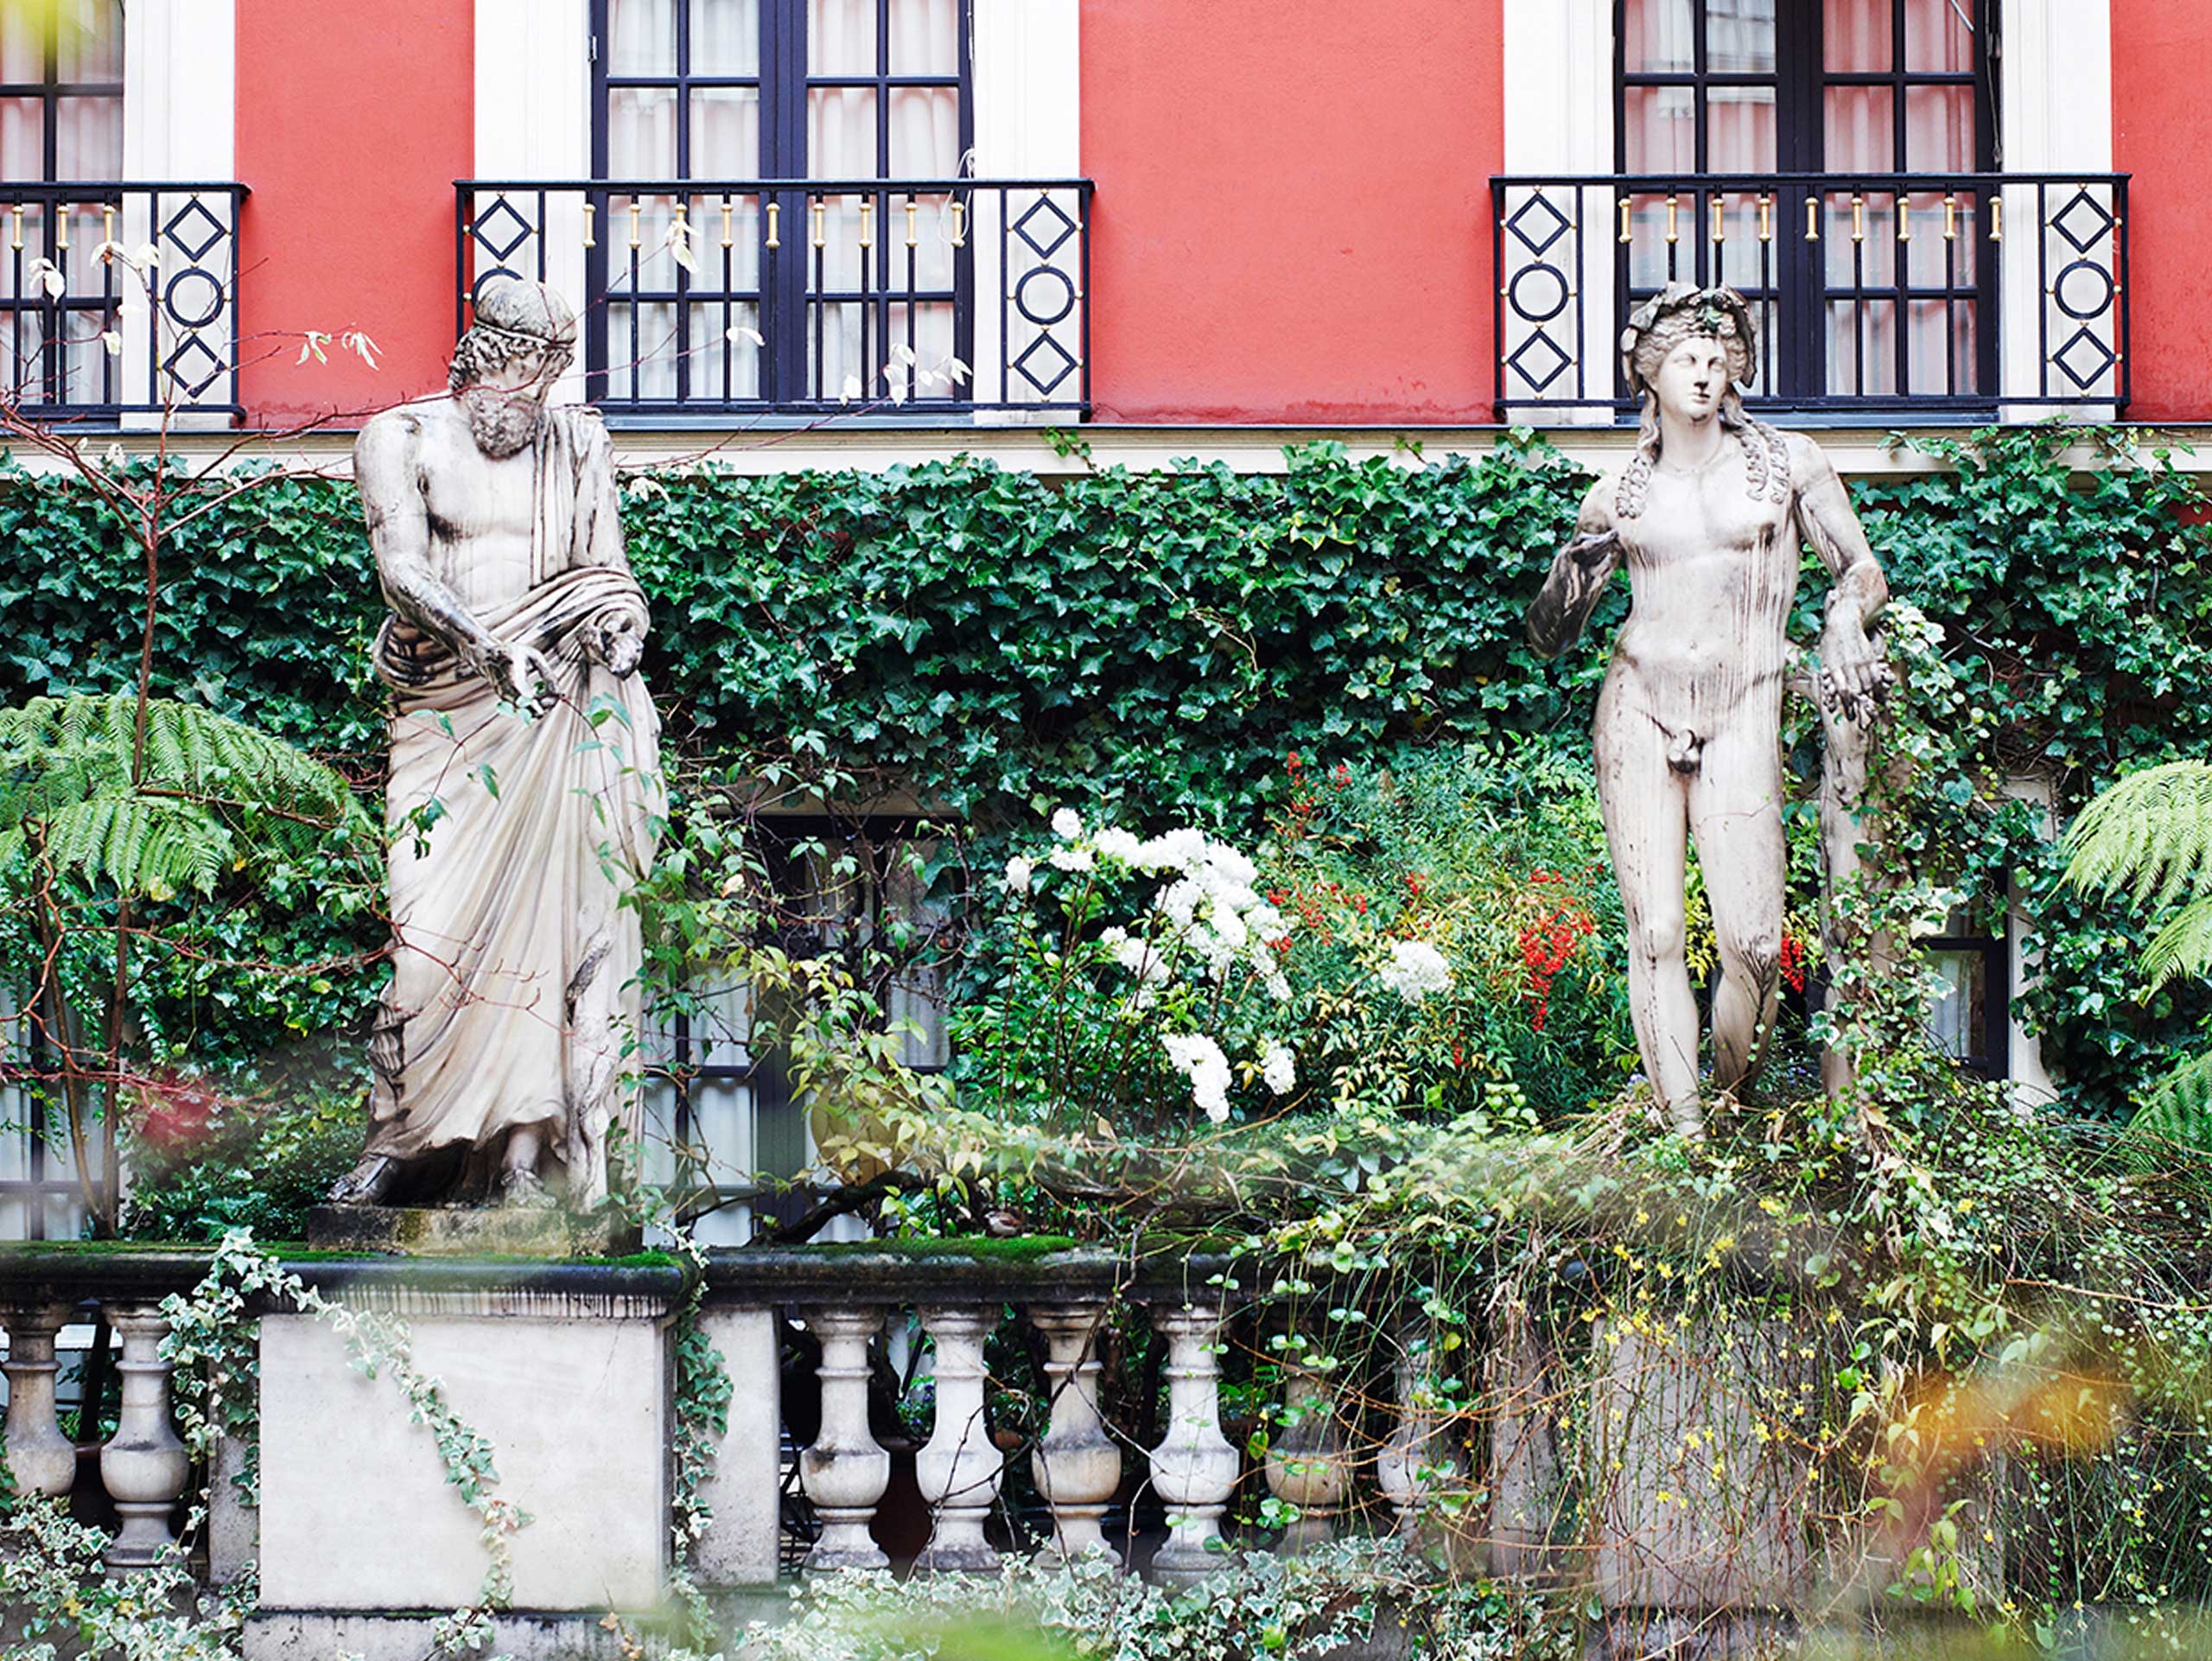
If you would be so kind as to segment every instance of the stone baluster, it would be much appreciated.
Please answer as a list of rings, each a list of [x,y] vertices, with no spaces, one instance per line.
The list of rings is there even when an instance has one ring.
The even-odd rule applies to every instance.
[[[1048,1353],[1046,1364],[1051,1424],[1031,1459],[1035,1483],[1051,1511],[1054,1536],[1039,1554],[1043,1560],[1071,1558],[1083,1553],[1104,1553],[1110,1561],[1120,1561],[1102,1531],[1102,1518],[1121,1484],[1122,1452],[1107,1431],[1098,1395],[1101,1365],[1096,1354],[1096,1340],[1109,1310],[1103,1301],[1033,1306],[1027,1312],[1031,1323],[1045,1339]]]
[[[932,1537],[916,1566],[925,1570],[988,1571],[999,1567],[1000,1556],[984,1538],[984,1525],[1002,1480],[1004,1457],[989,1435],[986,1422],[984,1341],[995,1323],[998,1309],[969,1307],[926,1307],[919,1313],[922,1327],[934,1340],[934,1418],[931,1439],[917,1454],[915,1472],[923,1499],[932,1507]]]
[[[1395,1370],[1397,1425],[1376,1457],[1376,1480],[1397,1515],[1400,1531],[1409,1534],[1416,1529],[1421,1500],[1438,1485],[1437,1478],[1459,1474],[1459,1465],[1441,1437],[1435,1413],[1433,1333],[1425,1327],[1402,1333]]]
[[[189,1464],[187,1452],[172,1425],[169,1391],[171,1365],[159,1355],[159,1346],[169,1329],[167,1319],[152,1306],[128,1306],[110,1311],[111,1324],[120,1340],[121,1401],[117,1431],[100,1449],[101,1478],[121,1517],[121,1529],[105,1556],[111,1573],[142,1569],[160,1562],[174,1546],[168,1518],[187,1483]]]
[[[816,1441],[799,1455],[801,1483],[822,1524],[821,1532],[805,1560],[808,1570],[887,1567],[889,1560],[871,1538],[870,1524],[889,1481],[891,1457],[874,1439],[868,1423],[868,1344],[884,1323],[880,1308],[812,1308],[805,1311],[806,1324],[820,1342],[821,1422]]]
[[[67,1305],[35,1304],[13,1308],[3,1312],[10,1346],[3,1369],[10,1388],[3,1438],[9,1469],[19,1491],[56,1498],[67,1494],[73,1485],[77,1464],[76,1449],[58,1428],[56,1403],[56,1335],[72,1312]]]
[[[1166,1505],[1170,1535],[1154,1559],[1154,1573],[1164,1581],[1191,1581],[1202,1577],[1222,1562],[1220,1522],[1240,1472],[1239,1454],[1222,1434],[1218,1418],[1220,1367],[1216,1352],[1224,1321],[1224,1311],[1183,1305],[1156,1307],[1152,1322],[1168,1344],[1169,1424],[1165,1438],[1149,1456],[1152,1481]]]
[[[1332,1533],[1332,1518],[1343,1505],[1349,1486],[1348,1461],[1332,1396],[1313,1371],[1294,1366],[1286,1370],[1283,1422],[1280,1434],[1272,1440],[1263,1471],[1271,1494],[1284,1504],[1296,1507],[1300,1514],[1284,1532],[1279,1550],[1292,1554],[1325,1542]]]

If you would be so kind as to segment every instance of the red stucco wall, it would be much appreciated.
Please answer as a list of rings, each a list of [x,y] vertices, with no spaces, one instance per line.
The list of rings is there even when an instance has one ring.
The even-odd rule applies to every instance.
[[[2212,6],[2163,0],[2113,0],[2114,165],[2133,175],[2130,188],[2131,328],[2134,368],[2131,419],[2155,422],[2212,419],[2212,194],[2204,184],[2212,164],[2212,101],[2203,97],[2202,67],[2212,62]]]
[[[237,175],[251,187],[241,226],[242,395],[254,424],[284,427],[335,410],[347,426],[362,412],[439,386],[453,334],[453,184],[473,171],[473,7],[453,0],[357,0],[345,5],[289,0],[237,0]],[[382,349],[378,371],[337,347],[334,337],[347,328],[363,329]],[[297,364],[301,333],[313,328],[333,335],[328,366]]]
[[[1401,0],[1387,8],[1342,0],[1084,0],[1082,8],[1082,168],[1096,183],[1092,272],[1094,396],[1101,420],[1487,421],[1492,384],[1488,178],[1503,160],[1502,0]]]

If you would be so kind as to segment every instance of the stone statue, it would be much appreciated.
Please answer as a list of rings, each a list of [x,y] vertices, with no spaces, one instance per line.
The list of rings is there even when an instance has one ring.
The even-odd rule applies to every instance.
[[[1694,836],[1723,970],[1713,1002],[1713,1088],[1732,1093],[1756,1074],[1775,1002],[1786,894],[1780,727],[1783,694],[1798,657],[1785,632],[1798,585],[1801,539],[1814,546],[1834,579],[1818,654],[1817,690],[1830,749],[1822,808],[1831,881],[1857,862],[1856,783],[1865,778],[1865,736],[1891,671],[1869,633],[1887,601],[1887,586],[1836,474],[1816,444],[1749,417],[1736,387],[1752,375],[1755,333],[1745,303],[1732,290],[1674,283],[1635,312],[1620,341],[1629,381],[1643,404],[1637,449],[1626,466],[1588,493],[1573,537],[1555,557],[1527,621],[1530,642],[1548,658],[1573,644],[1615,569],[1626,563],[1632,598],[1599,697],[1594,731],[1597,787],[1629,931],[1631,1015],[1646,1074],[1665,1113],[1687,1135],[1702,1134],[1697,1012],[1684,954],[1687,837]]]
[[[557,295],[533,282],[503,278],[486,284],[450,366],[450,393],[375,415],[353,448],[356,475],[389,614],[374,644],[375,665],[392,691],[387,818],[394,974],[374,1021],[369,1134],[362,1161],[331,1193],[336,1205],[460,1197],[550,1204],[556,1174],[572,1204],[590,1206],[606,1194],[608,1131],[618,1120],[636,1131],[625,1053],[639,1015],[639,925],[622,894],[649,868],[664,811],[655,710],[639,676],[648,608],[625,557],[611,441],[594,412],[546,403],[574,352],[575,315]]]

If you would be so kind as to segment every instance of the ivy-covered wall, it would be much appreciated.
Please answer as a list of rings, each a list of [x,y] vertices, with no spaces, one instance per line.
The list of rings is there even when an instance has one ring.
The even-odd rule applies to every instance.
[[[633,563],[656,607],[649,674],[675,744],[690,756],[834,767],[960,813],[986,834],[1070,800],[1118,797],[1132,821],[1179,815],[1252,831],[1287,751],[1368,759],[1503,732],[1580,743],[1624,583],[1582,646],[1558,665],[1539,663],[1522,642],[1521,616],[1588,480],[1541,444],[1511,442],[1478,461],[1355,463],[1327,444],[1294,454],[1283,475],[1103,470],[1058,485],[965,460],[886,471],[744,478],[704,470],[632,480],[626,516]],[[1897,594],[1937,620],[1978,714],[1956,735],[1967,771],[2048,777],[2067,806],[2128,762],[2212,750],[2212,582],[2196,487],[2139,457],[2075,480],[2040,428],[1941,448],[1954,470],[1856,486],[1858,504]],[[166,551],[156,654],[156,690],[206,703],[341,760],[370,788],[378,768],[379,695],[365,661],[380,607],[352,491],[335,483],[283,481],[188,525]],[[14,474],[0,493],[0,698],[121,685],[136,668],[137,560],[76,484]],[[2138,1058],[2196,1020],[2193,1010],[2132,1004],[2126,926],[2057,896],[2046,854],[1996,824],[1973,862],[1986,875],[2008,867],[2053,927],[2037,1009],[2054,1026],[2053,1054],[2089,1099],[2116,1113]],[[1802,633],[1809,638],[1825,583],[1809,563]]]

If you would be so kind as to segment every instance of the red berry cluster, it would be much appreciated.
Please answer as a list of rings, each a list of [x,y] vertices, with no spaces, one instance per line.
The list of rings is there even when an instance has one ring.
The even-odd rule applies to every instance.
[[[1808,960],[1804,943],[1795,934],[1785,933],[1781,944],[1778,958],[1778,968],[1782,978],[1793,992],[1802,992],[1805,988]]]
[[[1531,1030],[1542,1032],[1547,1019],[1549,996],[1554,980],[1578,950],[1582,939],[1596,932],[1596,922],[1580,903],[1569,900],[1559,905],[1540,905],[1530,921],[1519,930],[1519,945],[1528,984],[1524,996],[1531,1007]],[[1554,872],[1538,870],[1531,873],[1532,882],[1554,884],[1563,880]]]

